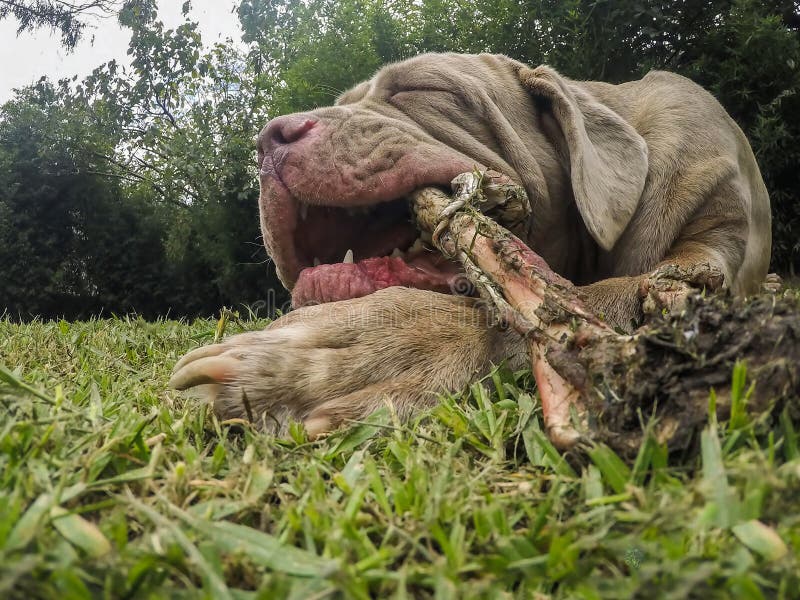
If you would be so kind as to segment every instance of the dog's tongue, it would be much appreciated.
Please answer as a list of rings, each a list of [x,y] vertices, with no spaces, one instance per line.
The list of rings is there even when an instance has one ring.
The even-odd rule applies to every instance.
[[[380,257],[364,259],[356,263],[345,263],[327,264],[303,269],[292,291],[292,305],[297,307],[361,297],[387,287],[402,286],[448,293],[454,280],[457,276],[457,265],[444,261],[443,265],[441,258],[423,255],[405,260],[399,257]]]

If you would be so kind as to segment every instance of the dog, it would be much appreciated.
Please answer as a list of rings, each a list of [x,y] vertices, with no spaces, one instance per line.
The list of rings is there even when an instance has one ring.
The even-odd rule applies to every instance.
[[[740,296],[756,292],[767,273],[771,248],[771,219],[768,195],[751,149],[742,131],[713,97],[688,78],[654,70],[641,79],[617,85],[569,80],[547,65],[531,68],[504,55],[427,54],[381,68],[373,77],[341,95],[334,106],[273,118],[258,136],[261,225],[267,249],[297,308],[260,332],[245,333],[189,353],[177,365],[170,385],[182,389],[205,384],[220,418],[247,418],[276,433],[284,433],[290,420],[301,421],[312,438],[367,415],[388,402],[402,419],[436,403],[437,393],[460,390],[503,360],[515,369],[528,362],[524,343],[517,334],[494,325],[477,299],[452,293],[462,280],[458,265],[431,251],[410,218],[408,194],[424,186],[447,187],[460,172],[493,170],[527,190],[533,214],[516,233],[558,273],[576,284],[587,306],[615,327],[631,330],[641,319],[648,281],[664,267],[692,268],[701,264],[722,274],[721,286]]]

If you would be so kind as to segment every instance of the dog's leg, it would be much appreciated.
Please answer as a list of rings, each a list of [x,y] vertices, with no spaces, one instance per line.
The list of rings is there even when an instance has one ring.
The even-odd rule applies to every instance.
[[[460,391],[510,356],[509,366],[514,370],[524,366],[525,348],[523,340],[513,331],[493,326],[490,315],[478,300],[394,286],[362,298],[297,309],[273,323],[266,330],[236,335],[219,344],[194,349],[177,363],[169,386],[180,390],[203,385],[202,392],[212,401],[218,418],[250,421],[266,431],[285,435],[289,421],[303,422],[311,438],[330,431],[351,420],[360,420],[387,404],[402,420],[436,403],[438,393]]]
[[[693,205],[691,213],[684,216],[684,221],[672,223],[671,229],[677,233],[677,237],[664,245],[652,267],[640,270],[636,265],[641,263],[635,257],[618,256],[618,265],[631,275],[607,279],[582,287],[580,292],[589,308],[613,326],[630,331],[642,323],[645,314],[681,310],[687,297],[699,291],[713,292],[727,287],[739,295],[757,292],[761,282],[756,279],[766,276],[766,264],[762,274],[751,257],[749,266],[744,267],[750,225],[745,208],[749,203],[733,179],[717,174],[719,182]],[[648,221],[640,223],[624,236],[620,246],[635,254],[651,245],[660,248],[653,236],[662,226],[652,214]]]
[[[645,315],[663,312],[679,312],[683,307],[688,297],[700,291],[715,292],[723,288],[725,276],[712,253],[702,254],[683,252],[679,249],[666,257],[653,271],[639,276],[610,278],[578,288],[578,293],[589,310],[613,327],[629,332],[641,325]]]

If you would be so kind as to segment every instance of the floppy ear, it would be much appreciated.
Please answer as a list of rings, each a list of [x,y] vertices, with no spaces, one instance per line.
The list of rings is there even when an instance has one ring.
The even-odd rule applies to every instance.
[[[540,66],[533,70],[523,66],[518,72],[522,83],[534,96],[549,101],[549,109],[560,127],[565,139],[569,160],[572,189],[578,209],[590,234],[603,249],[609,250],[613,247],[632,217],[641,196],[648,170],[648,153],[645,141],[625,120],[578,85],[562,77],[550,67]]]

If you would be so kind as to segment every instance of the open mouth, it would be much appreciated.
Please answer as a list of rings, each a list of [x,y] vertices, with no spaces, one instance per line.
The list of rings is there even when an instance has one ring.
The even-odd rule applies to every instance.
[[[360,297],[391,286],[402,286],[447,293],[451,292],[461,270],[460,265],[446,259],[429,244],[431,238],[426,234],[421,234],[414,223],[408,198],[403,197],[366,206],[350,207],[311,205],[296,200],[296,225],[293,236],[294,256],[299,273],[292,291],[292,302],[295,307]]]

